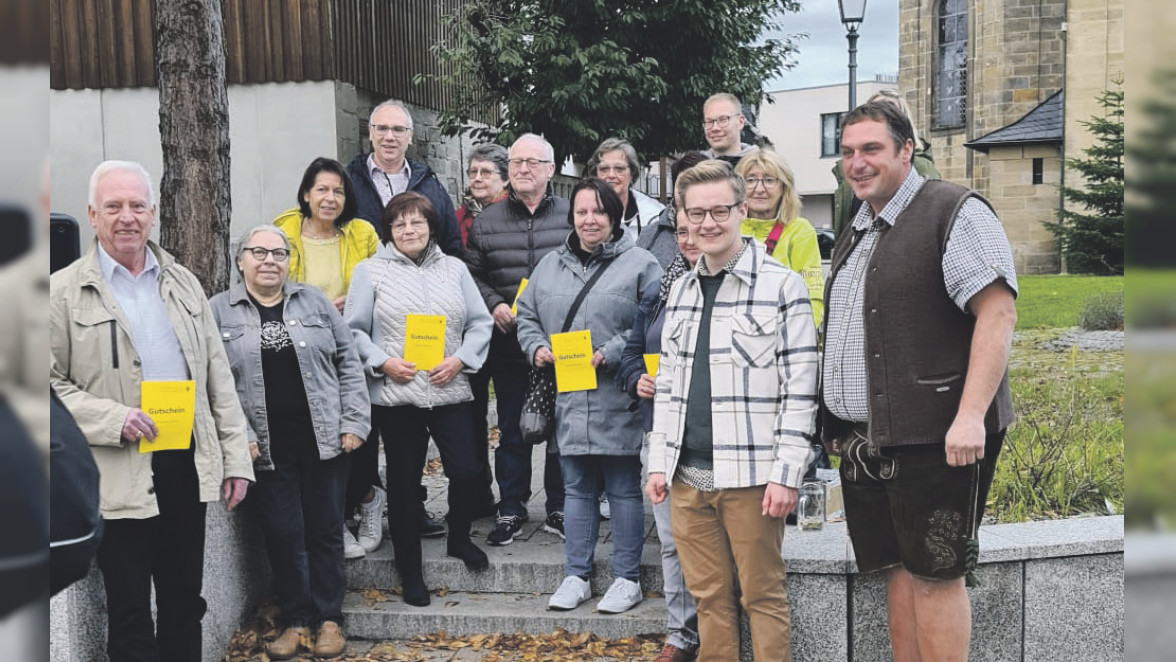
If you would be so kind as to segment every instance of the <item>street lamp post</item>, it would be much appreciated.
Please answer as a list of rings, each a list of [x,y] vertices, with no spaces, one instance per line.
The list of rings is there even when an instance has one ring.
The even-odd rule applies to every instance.
[[[857,65],[856,61],[857,49],[858,29],[864,18],[866,0],[838,0],[841,19],[847,30],[849,61],[849,111],[856,107],[856,73]]]

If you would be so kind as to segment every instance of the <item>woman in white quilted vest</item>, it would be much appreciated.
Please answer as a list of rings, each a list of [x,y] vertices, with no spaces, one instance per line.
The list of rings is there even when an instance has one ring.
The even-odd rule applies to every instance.
[[[409,191],[391,200],[380,219],[387,242],[354,269],[343,315],[351,328],[365,372],[372,404],[372,424],[382,432],[387,462],[388,522],[405,603],[426,607],[431,600],[423,577],[417,491],[431,435],[439,451],[444,471],[449,480],[447,555],[461,559],[470,570],[485,570],[489,564],[486,554],[470,541],[470,522],[478,506],[478,478],[483,471],[476,448],[469,375],[481,368],[487,354],[493,321],[463,261],[443,254],[434,239],[442,222],[426,197]]]

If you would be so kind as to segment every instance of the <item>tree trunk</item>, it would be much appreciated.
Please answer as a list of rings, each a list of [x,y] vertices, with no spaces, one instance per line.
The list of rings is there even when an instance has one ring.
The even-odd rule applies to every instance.
[[[226,290],[229,282],[229,234],[231,218],[229,112],[225,79],[226,73],[222,7],[218,0],[156,0],[155,7],[154,35],[160,103],[160,130],[163,158],[163,172],[160,188],[159,217],[162,245],[201,280],[207,295]]]

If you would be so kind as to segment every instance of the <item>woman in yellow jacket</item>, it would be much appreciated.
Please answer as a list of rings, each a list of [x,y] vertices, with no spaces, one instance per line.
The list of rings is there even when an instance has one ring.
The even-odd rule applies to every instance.
[[[379,238],[373,225],[365,220],[356,218],[357,204],[351,182],[342,165],[333,159],[318,157],[305,170],[298,193],[298,207],[282,213],[273,222],[285,232],[290,241],[292,250],[289,260],[289,279],[318,287],[342,312],[353,269],[359,262],[374,255],[379,245]]]
[[[374,255],[381,242],[374,226],[365,219],[356,218],[358,206],[352,183],[343,166],[336,160],[320,157],[313,160],[305,171],[297,195],[298,207],[282,213],[273,222],[286,233],[291,248],[288,266],[288,280],[309,284],[322,291],[342,314],[354,267],[360,262]],[[383,509],[387,500],[378,475],[378,432],[373,431],[363,445],[353,452],[345,497],[345,515],[343,523],[344,554],[347,559],[361,558],[378,547],[382,536]],[[345,525],[358,508],[360,515],[358,540]]]
[[[815,230],[808,220],[800,217],[801,203],[796,191],[794,175],[782,158],[774,151],[757,148],[745,154],[736,166],[736,172],[745,180],[748,214],[741,227],[742,235],[754,237],[756,241],[764,245],[769,256],[802,276],[806,282],[810,297],[814,321],[819,328],[823,314],[823,296],[824,284],[819,249]]]

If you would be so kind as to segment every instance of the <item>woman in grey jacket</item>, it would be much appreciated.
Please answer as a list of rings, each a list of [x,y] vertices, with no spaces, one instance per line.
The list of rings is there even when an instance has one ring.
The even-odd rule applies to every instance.
[[[573,301],[594,273],[606,269],[577,310],[569,331],[590,331],[597,388],[559,393],[556,400],[556,439],[566,491],[565,516],[566,577],[549,602],[549,609],[571,610],[590,597],[589,578],[599,531],[598,482],[601,478],[610,503],[614,549],[612,560],[615,581],[596,608],[602,613],[620,613],[636,605],[642,597],[638,581],[640,557],[645,530],[639,453],[642,439],[641,418],[629,408],[630,397],[614,385],[615,374],[640,301],[656,297],[662,270],[650,252],[637,248],[621,226],[623,204],[611,187],[600,179],[586,179],[574,187],[568,221],[573,228],[564,245],[541,259],[518,303],[518,337],[524,353],[538,368],[553,363],[550,335],[560,333]]]
[[[349,466],[349,452],[360,446],[369,431],[369,400],[352,336],[335,307],[318,289],[287,280],[290,245],[282,229],[267,224],[249,230],[241,240],[237,263],[243,281],[210,299],[210,306],[217,323],[248,425],[248,435],[257,481],[250,498],[260,512],[285,630],[266,648],[270,659],[288,659],[298,654],[303,641],[310,641],[310,626],[319,627],[313,652],[321,658],[340,655],[346,645],[340,626],[345,585],[341,515]]]
[[[471,522],[477,509],[483,468],[475,447],[475,429],[472,414],[472,395],[467,376],[481,368],[487,354],[493,321],[463,261],[444,254],[434,239],[442,222],[427,198],[411,191],[395,197],[385,209],[381,223],[386,242],[373,257],[358,264],[353,273],[344,313],[355,338],[368,383],[374,422],[383,437],[388,470],[389,532],[406,604],[426,607],[431,600],[423,577],[416,502],[430,434],[436,443],[449,484],[449,502],[447,554],[462,560],[471,571],[488,568],[488,558],[469,538]],[[430,334],[442,350],[436,366],[417,365],[411,352],[406,357],[406,346]],[[409,317],[418,315],[444,319],[439,329],[409,328]]]

